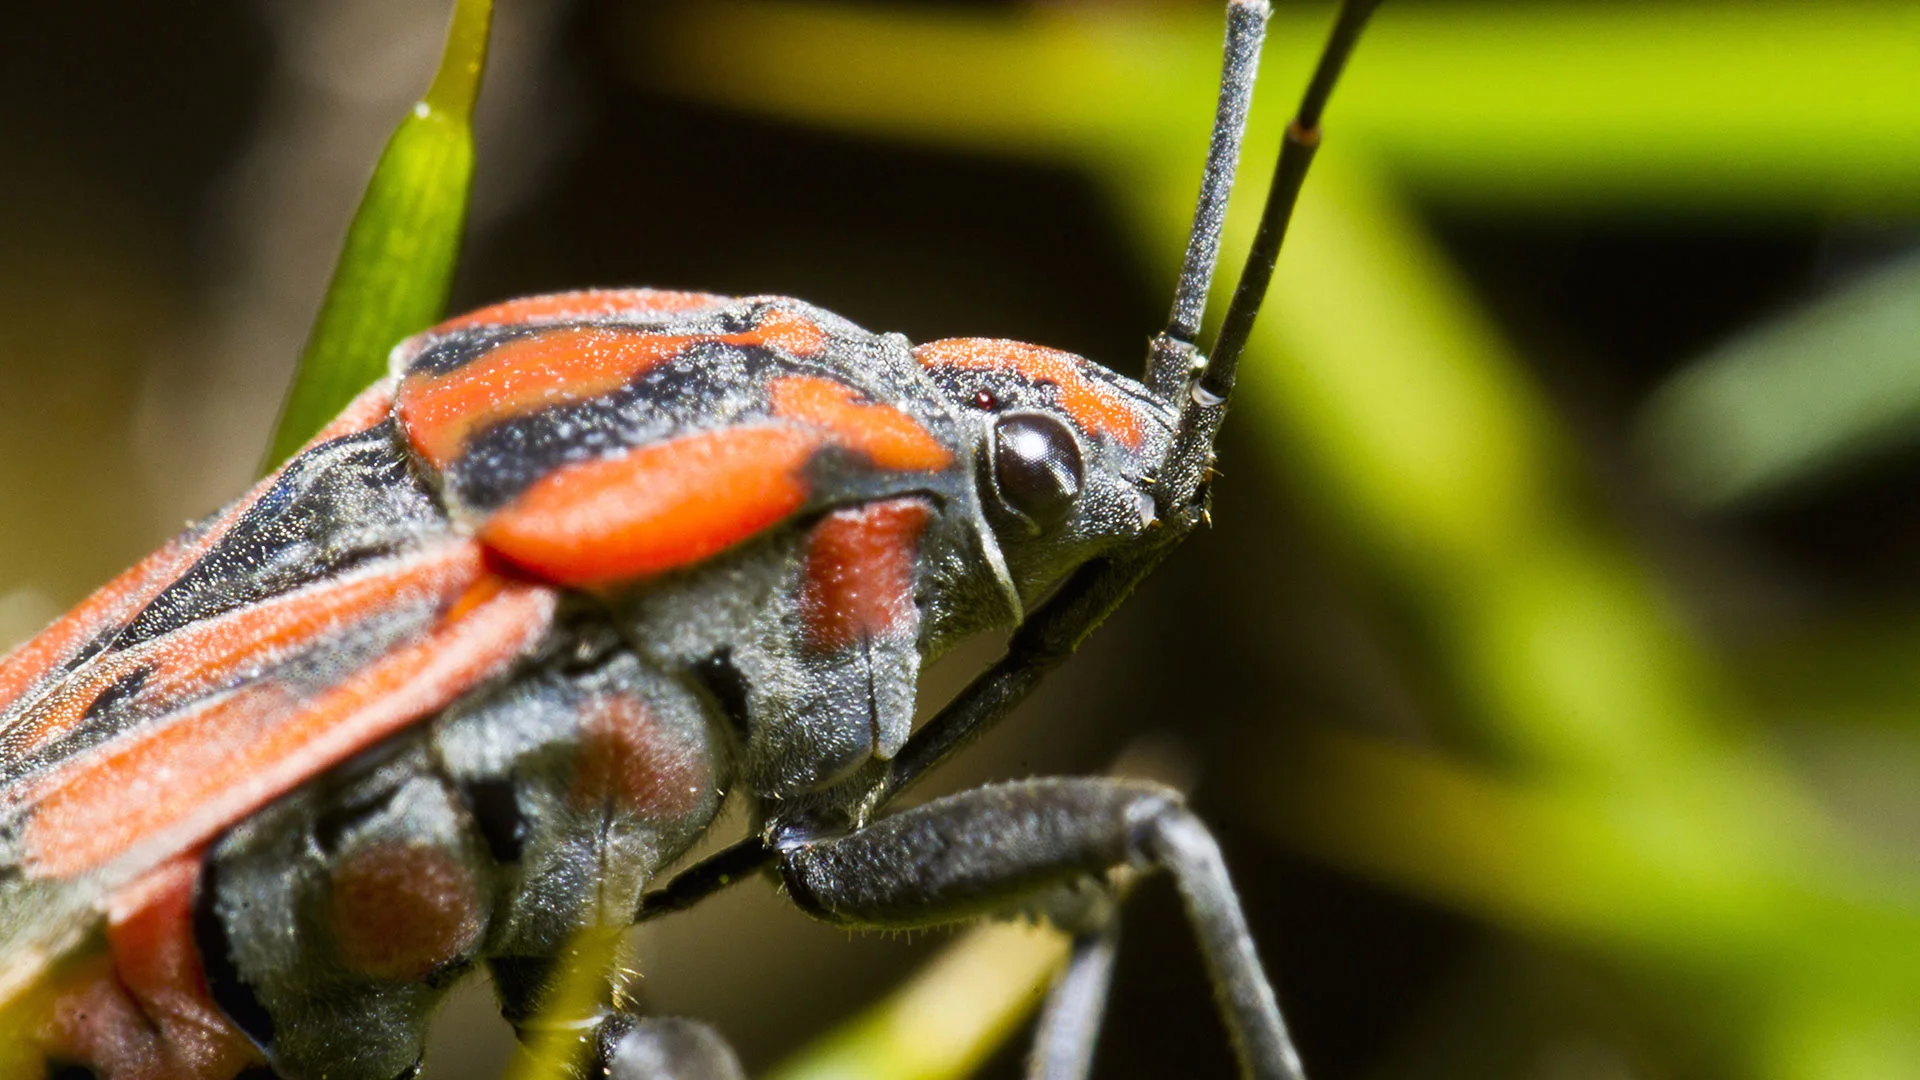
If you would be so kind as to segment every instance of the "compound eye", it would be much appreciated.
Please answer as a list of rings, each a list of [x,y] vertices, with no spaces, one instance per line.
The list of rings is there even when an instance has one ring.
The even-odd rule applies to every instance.
[[[1066,520],[1083,486],[1083,460],[1077,440],[1063,422],[1040,413],[1011,413],[996,419],[991,433],[990,459],[995,491],[1005,509],[1027,522],[1036,536],[1050,530]]]

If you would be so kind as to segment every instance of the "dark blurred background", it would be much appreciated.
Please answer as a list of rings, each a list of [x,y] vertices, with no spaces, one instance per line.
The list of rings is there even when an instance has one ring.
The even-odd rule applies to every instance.
[[[1534,781],[1553,774],[1480,727],[1443,618],[1327,505],[1320,479],[1273,454],[1275,413],[1252,409],[1227,435],[1213,529],[1190,543],[1040,696],[942,781],[1105,769],[1129,747],[1192,779],[1195,803],[1218,829],[1311,1072],[1319,1080],[1371,1077],[1893,1076],[1920,1073],[1915,1006],[1842,986],[1811,1001],[1754,987],[1799,979],[1798,961],[1687,955],[1659,935],[1556,922],[1551,901],[1515,907],[1422,880],[1418,859],[1331,855],[1314,816],[1341,806],[1430,815],[1381,787],[1305,804],[1285,794],[1334,739],[1403,749]],[[173,5],[12,3],[0,36],[0,647],[16,641],[249,480],[367,167],[431,71],[447,13],[440,0],[239,0]],[[1658,403],[1672,380],[1754,328],[1899,266],[1915,235],[1900,198],[1757,200],[1717,213],[1711,189],[1676,198],[1466,198],[1457,182],[1408,168],[1397,192],[1504,339],[1550,419],[1576,513],[1644,569],[1693,648],[1722,665],[1739,746],[1758,746],[1845,854],[1871,847],[1875,901],[1910,922],[1917,744],[1908,645],[1920,641],[1920,459],[1899,436],[1833,436],[1840,450],[1784,480],[1732,491],[1660,482],[1688,465],[1661,459]],[[1166,261],[1143,256],[1139,224],[1088,162],[1025,151],[994,153],[722,105],[653,50],[700,27],[670,5],[629,0],[501,0],[482,107],[475,215],[452,307],[567,286],[632,284],[802,296],[876,330],[1031,339],[1133,371],[1167,304]],[[947,940],[854,937],[806,922],[753,882],[643,935],[640,987],[656,1005],[714,1021],[759,1071],[883,994]],[[1171,889],[1156,881],[1129,904],[1119,979],[1096,1070],[1100,1076],[1227,1076],[1231,1062]],[[429,1075],[480,1075],[505,1044],[498,1028],[443,1037]],[[1028,19],[1024,4],[860,4],[864,18]],[[1047,17],[1217,19],[1216,4],[1048,5]],[[1559,872],[1491,839],[1488,859],[1524,893]],[[1497,19],[1499,7],[1392,2],[1431,19]],[[925,696],[947,695],[988,647],[934,672]],[[451,1023],[483,1023],[485,989],[466,988]],[[1017,1075],[1019,1037],[988,1068]],[[1899,920],[1880,952],[1920,940]],[[1761,1030],[1792,1013],[1811,1034]],[[1271,78],[1267,108],[1295,90]]]

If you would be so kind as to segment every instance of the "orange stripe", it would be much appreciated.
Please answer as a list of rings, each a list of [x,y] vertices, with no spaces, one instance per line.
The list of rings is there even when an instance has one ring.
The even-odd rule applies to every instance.
[[[458,458],[471,434],[488,426],[550,407],[586,401],[617,390],[638,375],[679,355],[686,347],[701,342],[777,348],[796,357],[814,356],[826,343],[825,331],[806,317],[777,308],[765,311],[753,329],[732,335],[664,335],[641,329],[614,326],[557,329],[508,343],[443,375],[415,374],[404,377],[399,394],[400,413],[415,451],[438,469],[446,469]]]
[[[636,329],[591,327],[558,329],[507,343],[443,376],[409,375],[402,381],[398,409],[413,448],[437,468],[446,469],[459,455],[468,437],[477,429],[552,406],[583,401],[614,391],[641,373],[672,358],[696,338],[655,334]]]
[[[384,610],[456,594],[482,574],[482,555],[471,542],[458,542],[407,559],[398,566],[317,584],[189,625],[138,646],[103,657],[21,717],[0,738],[0,761],[14,761],[77,726],[95,700],[119,679],[145,666],[152,670],[139,693],[156,703],[179,699],[225,684],[248,668],[264,668],[284,654]]]
[[[325,769],[444,706],[529,651],[549,627],[557,597],[538,586],[511,584],[464,616],[389,653],[327,691],[301,704],[263,688],[253,688],[190,712],[163,726],[144,728],[99,752],[70,763],[33,787],[38,801],[23,835],[29,873],[39,877],[70,877],[98,868],[145,845],[142,861],[155,861],[210,840],[218,832]]]
[[[0,658],[0,714],[14,705],[32,686],[103,631],[130,618],[220,540],[241,516],[278,480],[278,472],[264,480],[226,510],[200,534],[190,540],[174,539],[99,589],[42,632]],[[392,407],[388,386],[378,382],[351,402],[341,414],[302,448],[302,452],[325,441],[366,430],[385,417]],[[12,742],[10,730],[0,748]]]
[[[969,338],[935,341],[914,348],[914,356],[923,366],[978,370],[1011,370],[1033,382],[1054,384],[1058,389],[1060,407],[1087,433],[1106,433],[1130,447],[1138,445],[1142,437],[1140,423],[1128,399],[1119,392],[1086,376],[1085,360],[1069,353],[1009,340]]]
[[[795,375],[777,379],[769,386],[774,416],[801,421],[829,432],[837,445],[859,452],[879,467],[902,471],[935,471],[946,468],[953,461],[950,452],[915,419],[892,405],[856,402],[854,389],[832,379]]]
[[[634,449],[622,455],[563,467],[545,476],[484,524],[480,539],[507,560],[560,585],[589,586],[639,578],[694,563],[752,536],[802,507],[808,492],[799,470],[823,441],[817,433],[786,426],[744,426],[697,433]]]
[[[0,713],[16,703],[33,685],[109,626],[121,621],[166,586],[199,551],[200,544],[175,541],[159,549],[98,590],[32,639],[22,643],[0,660]]]
[[[627,314],[669,313],[691,311],[727,303],[729,298],[707,293],[634,288],[580,290],[520,298],[488,306],[443,322],[428,331],[429,336],[484,325],[514,325],[607,318]]]
[[[771,308],[761,314],[752,331],[745,334],[727,336],[717,339],[740,344],[760,344],[781,350],[795,357],[806,358],[817,354],[826,346],[827,334],[818,324],[798,313],[782,308]]]

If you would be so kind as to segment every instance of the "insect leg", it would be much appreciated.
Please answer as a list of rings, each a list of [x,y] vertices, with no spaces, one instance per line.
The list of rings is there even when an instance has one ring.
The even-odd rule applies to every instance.
[[[821,839],[792,838],[777,856],[788,894],[802,909],[821,920],[858,928],[909,929],[1022,910],[1048,894],[1126,865],[1170,872],[1193,926],[1244,1076],[1256,1080],[1301,1080],[1300,1064],[1259,959],[1216,841],[1176,793],[1157,784],[1113,779],[1049,779],[986,786],[930,802],[841,836]]]
[[[1265,21],[1263,5],[1232,0],[1217,118],[1193,230],[1168,330],[1155,337],[1149,356],[1148,385],[1181,413],[1174,445],[1152,491],[1160,523],[1157,535],[1128,550],[1085,563],[1018,627],[1004,655],[979,675],[907,740],[900,753],[875,772],[857,774],[827,798],[805,801],[771,821],[766,837],[751,837],[697,865],[645,899],[634,917],[643,920],[684,908],[771,862],[785,832],[806,833],[836,815],[858,824],[1010,714],[1053,668],[1062,663],[1205,516],[1215,436],[1224,417],[1238,356],[1266,288],[1288,220],[1319,139],[1319,118],[1377,0],[1344,0],[1278,160],[1259,232],[1210,366],[1195,372],[1197,329],[1218,248],[1219,207],[1230,189]]]
[[[1089,1074],[1108,995],[1118,943],[1118,920],[1112,920],[1100,930],[1077,934],[1067,966],[1055,981],[1039,1020],[1027,1068],[1027,1080],[1077,1080]]]

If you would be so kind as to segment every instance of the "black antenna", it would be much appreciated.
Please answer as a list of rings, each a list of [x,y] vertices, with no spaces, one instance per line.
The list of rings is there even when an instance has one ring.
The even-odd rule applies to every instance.
[[[1216,400],[1228,398],[1234,385],[1238,361],[1267,292],[1284,238],[1306,175],[1321,138],[1320,123],[1324,108],[1378,0],[1344,0],[1294,120],[1287,128],[1257,232],[1208,363],[1196,389]]]
[[[1204,313],[1253,94],[1270,7],[1266,0],[1233,0],[1228,9],[1225,48],[1215,121],[1210,138],[1201,189],[1166,331],[1167,337],[1189,344],[1197,342]]]

